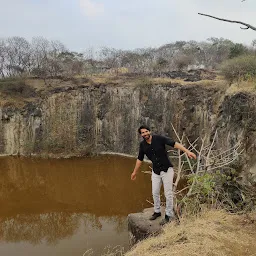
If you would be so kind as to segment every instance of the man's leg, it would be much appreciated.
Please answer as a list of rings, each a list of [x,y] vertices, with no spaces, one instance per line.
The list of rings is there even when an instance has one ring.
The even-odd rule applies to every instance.
[[[174,173],[173,168],[169,167],[167,172],[161,172],[161,177],[163,182],[164,188],[164,192],[166,199],[166,215],[170,217],[174,217],[173,206],[173,181]]]
[[[155,174],[152,170],[152,192],[154,203],[154,212],[159,213],[161,212],[160,203],[160,190],[162,182],[160,175]]]

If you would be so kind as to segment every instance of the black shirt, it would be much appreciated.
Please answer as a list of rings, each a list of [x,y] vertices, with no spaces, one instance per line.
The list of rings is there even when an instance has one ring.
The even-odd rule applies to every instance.
[[[162,136],[158,135],[152,135],[152,139],[151,144],[149,144],[144,140],[140,143],[140,147],[138,157],[139,161],[143,161],[145,155],[152,161],[153,165],[153,172],[159,175],[161,171],[167,171],[169,167],[173,167],[173,166],[168,157],[165,145],[168,145],[174,147],[175,143],[176,142],[167,137]]]

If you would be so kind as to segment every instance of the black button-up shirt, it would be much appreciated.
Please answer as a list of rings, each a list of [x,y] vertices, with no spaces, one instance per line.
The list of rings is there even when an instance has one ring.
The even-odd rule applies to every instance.
[[[152,161],[153,165],[153,172],[159,175],[161,171],[167,171],[169,167],[173,167],[172,163],[171,163],[166,150],[165,145],[170,145],[168,146],[174,147],[175,143],[176,142],[167,137],[162,136],[158,135],[152,135],[152,139],[151,144],[149,144],[144,140],[140,143],[140,147],[138,157],[139,161],[143,161],[145,155]]]

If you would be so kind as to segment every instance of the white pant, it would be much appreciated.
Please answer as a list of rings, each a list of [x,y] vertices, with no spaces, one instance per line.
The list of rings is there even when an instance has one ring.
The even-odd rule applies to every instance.
[[[170,216],[174,216],[173,209],[173,192],[172,190],[173,186],[173,182],[174,172],[172,167],[168,168],[167,172],[161,171],[159,176],[152,171],[152,192],[154,203],[154,212],[158,212],[157,213],[161,211],[160,206],[161,201],[160,200],[160,191],[162,183],[163,183],[164,188],[164,192],[166,200],[166,215]]]

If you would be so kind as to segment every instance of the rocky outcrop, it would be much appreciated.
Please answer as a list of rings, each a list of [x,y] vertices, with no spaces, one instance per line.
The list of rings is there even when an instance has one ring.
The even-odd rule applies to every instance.
[[[128,228],[130,240],[130,244],[133,245],[139,241],[140,241],[150,236],[154,236],[159,234],[161,232],[162,228],[163,227],[159,225],[160,220],[164,217],[160,217],[153,221],[150,221],[149,219],[153,213],[155,208],[151,207],[153,208],[148,208],[143,210],[143,212],[137,213],[132,213],[128,215]],[[164,209],[161,209],[162,215],[163,216],[164,216]]]
[[[238,140],[242,141],[244,149],[244,162],[253,165],[256,161],[254,156],[256,133],[256,112],[255,95],[248,93],[240,93],[225,96],[225,91],[214,87],[206,87],[194,84],[183,85],[170,83],[163,85],[108,85],[102,84],[86,86],[71,86],[66,90],[53,90],[52,94],[28,103],[22,109],[14,107],[10,104],[0,108],[0,155],[45,155],[49,156],[56,155],[68,156],[103,152],[115,152],[136,155],[139,141],[137,131],[138,125],[145,124],[151,125],[152,131],[176,138],[171,127],[171,122],[180,134],[185,133],[191,140],[205,136],[209,141],[217,128],[219,133],[218,145],[232,146]]]
[[[22,110],[9,106],[0,109],[0,130],[1,154],[53,154],[57,153],[72,154],[97,153],[101,151],[108,151],[132,154],[136,154],[138,143],[137,127],[143,123],[151,126],[153,130],[166,135],[173,136],[171,125],[172,122],[179,132],[185,131],[191,138],[195,138],[204,131],[209,132],[209,127],[213,127],[215,119],[214,106],[219,98],[219,92],[215,89],[206,90],[196,85],[183,86],[177,85],[131,86],[90,86],[80,89],[55,93],[33,104],[29,103]]]
[[[219,138],[218,141],[218,145],[224,147],[231,147],[235,145],[239,140],[243,143],[242,147],[244,150],[243,158],[241,160],[241,165],[248,167],[256,163],[256,158],[254,153],[256,149],[256,95],[251,93],[240,92],[235,94],[226,96],[221,103],[218,112],[218,116],[216,122],[215,128],[218,129]]]

